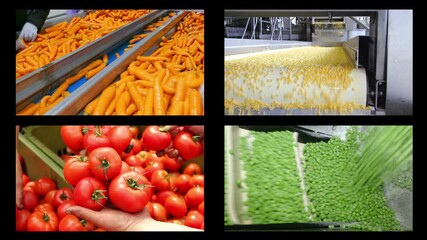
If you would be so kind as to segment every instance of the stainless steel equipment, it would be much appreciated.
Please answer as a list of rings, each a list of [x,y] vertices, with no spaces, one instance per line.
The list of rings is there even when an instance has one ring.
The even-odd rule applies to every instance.
[[[242,18],[246,17],[259,18],[289,18],[293,17],[306,19],[306,39],[312,39],[308,41],[281,41],[259,42],[262,40],[245,40],[238,46],[233,46],[234,39],[225,39],[225,56],[233,54],[253,52],[263,50],[312,45],[332,46],[341,45],[345,48],[349,55],[355,62],[357,67],[365,68],[367,78],[366,105],[371,107],[372,111],[363,111],[355,114],[382,115],[412,115],[412,103],[413,99],[412,92],[412,10],[376,10],[372,9],[354,10],[309,10],[225,10],[224,16],[228,18],[237,17]],[[317,28],[312,26],[320,22],[319,19],[324,20],[337,36],[350,38],[344,41],[336,41],[337,38],[332,39],[314,37]],[[359,25],[359,30],[342,32],[342,28],[332,29],[339,24],[330,24],[339,20],[342,21],[344,26]],[[278,109],[257,112],[255,111],[251,114],[288,114]],[[366,36],[354,36],[358,32],[367,32]],[[312,114],[306,111],[302,114]]]

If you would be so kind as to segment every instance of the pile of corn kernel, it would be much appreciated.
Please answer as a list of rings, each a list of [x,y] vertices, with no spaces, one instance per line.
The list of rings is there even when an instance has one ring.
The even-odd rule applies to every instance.
[[[322,113],[335,112],[343,113],[352,112],[357,109],[367,109],[365,105],[342,100],[342,95],[350,86],[353,80],[350,74],[355,67],[353,62],[342,47],[301,47],[291,49],[271,51],[264,53],[251,55],[241,58],[233,58],[225,60],[225,108],[231,115],[237,108],[239,115],[253,111],[258,111],[263,108],[271,109],[278,108],[287,110],[296,109],[316,109],[318,114]]]

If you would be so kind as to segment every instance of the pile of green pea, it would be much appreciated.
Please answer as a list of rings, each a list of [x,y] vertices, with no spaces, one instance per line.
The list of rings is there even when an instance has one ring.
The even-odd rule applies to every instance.
[[[374,188],[362,187],[355,187],[354,180],[358,178],[356,169],[359,167],[357,154],[360,148],[359,140],[362,136],[362,133],[358,132],[356,128],[352,128],[347,132],[345,141],[337,138],[332,138],[328,142],[306,143],[304,150],[304,171],[310,202],[310,210],[313,215],[313,221],[322,222],[342,222],[355,223],[346,226],[359,229],[380,231],[389,230],[403,230],[395,218],[393,211],[389,208],[385,199],[382,185]]]
[[[240,191],[246,191],[247,199],[243,204],[248,208],[245,217],[251,219],[252,224],[271,224],[278,223],[309,222],[309,212],[305,211],[302,196],[303,192],[300,185],[300,180],[295,159],[295,153],[294,148],[296,143],[293,138],[293,133],[289,131],[276,131],[272,132],[250,131],[250,136],[255,139],[249,143],[248,137],[240,137],[239,150],[239,157],[242,163],[245,176],[242,180],[245,187]]]

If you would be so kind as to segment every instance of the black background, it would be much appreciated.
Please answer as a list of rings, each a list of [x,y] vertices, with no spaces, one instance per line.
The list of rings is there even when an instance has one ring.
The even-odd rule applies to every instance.
[[[224,44],[223,27],[224,9],[331,9],[414,9],[414,35],[413,39],[422,39],[425,29],[422,17],[424,13],[422,8],[416,9],[415,1],[407,0],[335,1],[286,1],[257,1],[179,0],[122,0],[108,1],[104,0],[68,1],[17,1],[13,2],[16,8],[83,9],[131,8],[176,9],[205,9],[205,19],[205,117],[91,117],[87,116],[54,116],[32,117],[16,116],[13,106],[14,96],[9,89],[14,89],[13,83],[15,64],[12,60],[3,61],[7,66],[3,71],[3,82],[7,87],[1,88],[3,101],[10,100],[0,106],[7,109],[2,111],[0,118],[6,119],[7,124],[2,135],[3,149],[7,154],[2,161],[8,164],[3,170],[2,189],[6,189],[3,199],[7,199],[7,216],[3,215],[1,230],[12,231],[17,239],[74,239],[78,238],[97,239],[137,238],[142,239],[205,239],[209,238],[228,239],[275,239],[328,239],[332,238],[341,239],[353,238],[358,239],[405,239],[420,238],[424,229],[422,229],[424,213],[421,209],[422,201],[418,204],[414,203],[414,232],[256,232],[224,232],[223,217],[224,184],[223,179],[223,153],[224,125],[307,125],[311,124],[338,125],[384,125],[391,124],[414,125],[414,185],[420,185],[419,193],[415,190],[414,199],[421,197],[423,183],[422,176],[417,175],[422,171],[423,156],[417,157],[418,152],[422,152],[423,130],[422,109],[416,109],[417,105],[423,106],[416,99],[420,93],[424,76],[414,83],[414,107],[413,116],[257,116],[224,116],[224,106],[222,100],[224,96],[224,57],[223,52]],[[15,233],[14,228],[12,206],[14,193],[12,172],[15,140],[14,125],[63,125],[66,124],[115,124],[138,125],[163,125],[167,124],[180,125],[205,125],[205,167],[206,183],[205,199],[206,203],[205,232],[201,233],[130,232],[76,233]],[[3,27],[9,26],[8,19],[14,17],[14,9],[4,8],[3,13]],[[8,42],[3,49],[12,55],[12,34],[7,35]],[[421,43],[418,49],[414,40],[414,56],[425,50]],[[416,79],[416,68],[414,63],[414,79]],[[3,59],[13,59],[13,55],[8,57]]]

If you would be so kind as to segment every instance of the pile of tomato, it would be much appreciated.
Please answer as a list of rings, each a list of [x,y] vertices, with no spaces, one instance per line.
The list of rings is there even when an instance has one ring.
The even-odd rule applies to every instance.
[[[140,128],[133,126],[86,126],[74,125],[61,127],[61,137],[70,153],[61,156],[65,161],[63,171],[64,176],[71,188],[56,190],[54,181],[49,181],[49,187],[42,191],[34,190],[31,198],[44,200],[50,191],[57,190],[53,198],[58,198],[63,202],[52,204],[53,208],[56,212],[57,222],[62,221],[60,216],[69,218],[73,221],[77,221],[81,224],[68,224],[67,226],[78,226],[80,230],[95,230],[96,226],[87,221],[65,213],[66,206],[77,205],[98,211],[108,206],[129,213],[137,213],[147,208],[151,216],[158,221],[172,222],[195,228],[204,229],[204,176],[202,168],[196,161],[191,161],[203,155],[203,143],[199,136],[195,135],[183,126],[172,128],[164,126],[146,126],[141,133]],[[52,223],[52,230],[78,230],[61,228],[61,223],[56,223],[59,227],[55,228],[55,218],[51,212],[46,212],[42,216],[44,223]],[[34,212],[37,204],[33,204],[29,207],[24,204],[24,208],[29,212]],[[18,228],[18,220],[23,221],[26,217],[19,217],[17,213],[17,230],[25,230],[25,228]],[[29,220],[26,229],[35,230]]]

